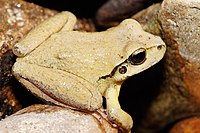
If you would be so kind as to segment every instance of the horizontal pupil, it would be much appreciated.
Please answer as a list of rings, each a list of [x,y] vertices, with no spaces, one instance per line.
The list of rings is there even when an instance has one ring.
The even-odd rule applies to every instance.
[[[145,51],[144,51],[142,52],[141,52],[135,55],[131,55],[129,58],[131,59],[129,59],[132,65],[138,65],[142,63],[145,59],[146,55]]]

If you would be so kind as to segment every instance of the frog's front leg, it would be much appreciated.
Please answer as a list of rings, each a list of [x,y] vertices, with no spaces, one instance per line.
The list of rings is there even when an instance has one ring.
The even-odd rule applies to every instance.
[[[13,51],[15,55],[20,56],[24,56],[31,52],[32,51],[48,38],[53,34],[58,32],[61,31],[69,31],[73,30],[74,26],[76,22],[76,17],[71,13],[67,11],[66,11],[59,13],[52,17],[44,21],[28,33],[25,38],[21,39],[19,43],[15,44]]]
[[[114,84],[110,85],[108,89],[107,89],[105,93],[106,101],[107,111],[109,119],[110,119],[119,126],[123,128],[124,132],[130,132],[131,129],[133,125],[133,121],[131,116],[121,109],[118,99],[120,88],[121,86],[119,85]]]

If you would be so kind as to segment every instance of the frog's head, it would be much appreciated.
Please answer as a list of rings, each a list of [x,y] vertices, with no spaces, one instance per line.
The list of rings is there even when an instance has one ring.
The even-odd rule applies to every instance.
[[[120,83],[127,79],[129,77],[139,73],[147,69],[152,66],[158,62],[162,59],[164,55],[166,50],[166,46],[162,39],[159,37],[144,31],[140,24],[135,20],[131,19],[126,19],[120,23],[117,27],[114,27],[108,30],[109,31],[114,32],[120,40],[119,42],[117,54],[115,54],[116,60],[113,61],[114,68],[111,72],[110,74],[100,77],[104,79],[109,77],[110,79],[111,77],[114,82],[118,82]]]
[[[164,42],[159,37],[152,35],[154,37],[153,44],[152,42],[140,43],[137,42],[137,43],[130,41],[124,48],[124,53],[123,55],[125,60],[124,60],[115,67],[111,73],[112,77],[115,82],[120,82],[125,80],[129,77],[133,75],[137,74],[147,69],[155,64],[160,61],[163,57],[166,50],[166,46]]]

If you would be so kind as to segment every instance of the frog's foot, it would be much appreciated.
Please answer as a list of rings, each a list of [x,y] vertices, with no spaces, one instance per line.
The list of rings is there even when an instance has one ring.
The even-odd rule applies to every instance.
[[[53,34],[58,32],[61,31],[69,31],[73,30],[74,26],[76,22],[76,18],[72,13],[65,11],[60,13],[59,13],[52,17],[44,21],[40,24],[34,29],[29,32],[26,36],[26,37],[21,40],[20,41],[19,43],[15,44],[13,51],[15,55],[20,56],[25,56],[37,47],[48,38]]]
[[[63,106],[64,105],[66,105],[75,108],[79,110],[88,111],[95,111],[101,107],[102,105],[102,96],[92,84],[86,80],[78,76],[68,72],[56,69],[39,66],[35,64],[31,64],[24,62],[20,62],[20,61],[15,63],[13,67],[14,75],[22,84],[34,94],[41,98],[42,99],[47,102],[51,102],[55,104]]]
[[[121,127],[123,132],[131,132],[131,129],[133,125],[133,121],[131,116],[129,114],[122,110],[118,101],[119,92],[120,88],[118,85],[113,85],[111,86],[109,87],[111,88],[108,88],[105,94],[106,99],[107,111],[109,119],[119,126],[120,127]]]

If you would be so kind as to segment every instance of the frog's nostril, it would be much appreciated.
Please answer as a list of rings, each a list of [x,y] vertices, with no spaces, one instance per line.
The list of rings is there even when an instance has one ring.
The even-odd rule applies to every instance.
[[[158,48],[156,49],[161,50],[163,46],[163,45],[160,45],[156,47]]]

